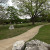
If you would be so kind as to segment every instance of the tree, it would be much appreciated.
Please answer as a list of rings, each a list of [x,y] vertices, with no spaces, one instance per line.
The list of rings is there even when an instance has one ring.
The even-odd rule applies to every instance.
[[[20,22],[20,20],[19,16],[18,11],[15,7],[11,6],[8,6],[7,11],[8,16],[9,14],[9,18],[11,21],[11,23],[16,23]]]
[[[0,19],[7,19],[7,16],[5,12],[6,12],[3,6],[1,4],[0,6]]]
[[[1,4],[0,6],[0,11],[3,11],[4,9],[4,8]]]
[[[0,24],[3,24],[4,23],[3,20],[6,16],[4,10],[4,8],[1,4],[0,7]]]
[[[30,15],[32,23],[33,25],[35,21],[35,18],[41,16],[41,13],[46,10],[46,0],[19,0],[19,4],[17,5],[19,9],[20,14],[25,15],[27,14]]]
[[[50,13],[48,13],[47,20],[49,23],[50,21]]]
[[[8,14],[10,19],[14,20],[18,19],[18,13],[17,12],[19,11],[12,6],[8,6],[7,10],[7,14]]]

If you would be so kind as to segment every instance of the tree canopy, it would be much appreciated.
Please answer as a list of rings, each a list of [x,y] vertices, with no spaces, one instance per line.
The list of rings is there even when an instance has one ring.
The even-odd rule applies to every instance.
[[[20,14],[25,15],[27,14],[30,15],[30,16],[32,20],[33,25],[35,21],[35,19],[36,17],[43,16],[40,14],[47,10],[48,6],[47,2],[46,1],[48,0],[18,0],[18,2],[16,0],[15,0],[16,2],[15,1],[15,5],[16,3],[17,2],[18,3],[20,4],[17,4],[17,6],[19,9]]]
[[[18,19],[18,13],[17,12],[19,11],[12,6],[8,6],[7,10],[7,14],[8,14],[10,19],[14,20]]]

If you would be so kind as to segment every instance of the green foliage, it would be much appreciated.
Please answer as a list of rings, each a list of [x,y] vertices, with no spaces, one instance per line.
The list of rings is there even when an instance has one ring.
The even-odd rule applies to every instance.
[[[11,21],[9,19],[0,19],[0,24],[4,24],[2,25],[9,24]]]
[[[29,1],[23,0],[25,1],[21,0],[19,1],[23,3],[20,3],[18,6],[20,10],[20,12],[24,12],[22,13],[26,12],[25,13],[30,15],[34,15],[37,10],[38,12],[42,10],[43,10],[43,6],[45,5],[46,0],[33,0],[35,1],[31,0],[27,0]],[[40,10],[39,11],[39,9],[40,9]],[[38,15],[38,14],[37,13],[37,15]]]
[[[5,8],[1,5],[0,6],[0,19],[2,20],[3,18],[3,20],[7,18],[8,17],[5,12]]]
[[[44,11],[42,14],[41,12],[42,18],[41,16],[41,21],[46,22],[47,20],[47,13],[46,15]]]
[[[0,11],[3,11],[4,9],[4,8],[1,4],[0,6]]]
[[[6,13],[10,15],[10,17],[9,18],[14,20],[18,19],[18,12],[17,14],[18,10],[11,6],[8,6],[7,11],[9,13]]]
[[[47,20],[49,23],[50,21],[50,13],[48,13]]]
[[[41,20],[42,22],[41,17],[36,17],[35,20],[35,22],[41,22]]]
[[[20,2],[18,5],[19,11],[21,15],[28,15],[26,14],[30,15],[32,23],[33,23],[33,25],[36,20],[36,18],[40,17],[38,16],[44,16],[40,14],[43,12],[46,13],[43,11],[46,11],[46,1],[48,0],[19,0]]]
[[[23,21],[21,22],[26,23],[30,23],[31,22],[30,19],[24,18],[26,19],[22,19]]]

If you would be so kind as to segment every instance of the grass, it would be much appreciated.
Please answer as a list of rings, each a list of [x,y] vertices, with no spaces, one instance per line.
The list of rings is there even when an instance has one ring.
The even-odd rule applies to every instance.
[[[0,40],[10,38],[21,34],[27,31],[33,27],[35,27],[35,26],[43,24],[44,23],[35,23],[35,25],[30,25],[33,23],[26,23],[22,24],[16,24],[14,25],[15,29],[14,30],[10,30],[8,29],[10,25],[0,25]]]
[[[34,25],[31,25],[31,23],[26,23],[24,24],[18,24],[14,25],[15,29],[13,30],[9,30],[8,27],[9,29],[9,25],[0,25],[0,40],[10,38],[21,34],[27,31],[33,27],[37,25],[32,26]]]
[[[1,30],[0,33],[0,39],[4,39],[13,37],[21,34],[25,32],[31,28],[33,26],[29,26],[27,27],[15,28],[14,30],[4,29],[6,30]]]
[[[43,26],[41,29],[40,27],[39,33],[32,39],[37,39],[45,42],[50,44],[50,25],[47,25]]]

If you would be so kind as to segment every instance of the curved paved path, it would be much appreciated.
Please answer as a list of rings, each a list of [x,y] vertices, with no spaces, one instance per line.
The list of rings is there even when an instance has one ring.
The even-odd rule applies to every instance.
[[[22,40],[27,41],[32,38],[38,33],[39,29],[40,28],[44,25],[40,25],[40,26],[33,27],[33,28],[22,34],[12,38],[1,40],[0,41],[0,50],[11,50],[11,49],[10,45],[11,47],[14,43],[15,42],[19,40]],[[10,48],[9,49],[9,47],[10,47]]]

